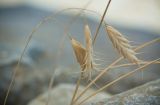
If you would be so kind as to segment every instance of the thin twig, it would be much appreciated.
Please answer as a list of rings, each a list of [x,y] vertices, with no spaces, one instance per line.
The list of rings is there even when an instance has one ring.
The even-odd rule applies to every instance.
[[[108,1],[110,2],[108,2],[105,10],[99,24],[94,37],[93,42],[93,46],[97,37],[101,26],[103,21],[108,9],[111,2],[111,0]]]
[[[129,63],[125,64],[121,64],[110,67],[113,69],[114,68],[125,67],[137,65],[136,63]],[[146,62],[142,62],[138,63],[141,65],[142,63],[143,65],[151,61],[144,61]],[[153,62],[156,64],[160,64],[160,61],[155,61],[157,62]]]
[[[82,72],[81,75],[80,75],[78,80],[77,81],[74,93],[73,94],[73,95],[70,105],[73,105],[73,102],[77,94],[80,84],[82,77]]]
[[[48,88],[48,98],[46,102],[46,105],[49,105],[50,98],[51,96],[51,92],[50,92],[52,88],[53,83],[54,83],[56,72],[58,70],[54,70],[53,74],[50,80]]]

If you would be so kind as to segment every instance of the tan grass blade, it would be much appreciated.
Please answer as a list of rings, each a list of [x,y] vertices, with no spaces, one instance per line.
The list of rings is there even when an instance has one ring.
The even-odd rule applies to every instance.
[[[86,68],[85,61],[86,54],[86,50],[82,45],[81,43],[76,40],[72,38],[71,39],[71,43],[76,57],[77,61],[80,65],[82,70],[84,70]]]
[[[77,81],[75,89],[73,93],[73,97],[72,97],[70,105],[71,105],[75,104],[73,103],[78,91],[82,77],[80,74],[78,81],[77,79]],[[81,74],[82,74],[82,73],[81,72]]]
[[[133,52],[131,45],[129,43],[128,39],[127,39],[117,30],[111,26],[106,26],[106,30],[111,41],[114,47],[118,52],[118,53],[124,57],[125,58],[134,63],[138,64],[139,60],[140,61],[135,55],[136,54],[134,50]]]
[[[76,40],[72,38],[71,39],[71,43],[74,50],[75,55],[78,63],[80,64],[82,71],[82,76],[86,78],[87,76],[90,80],[91,79],[92,71],[94,68],[95,63],[93,59],[93,52],[92,41],[90,29],[88,25],[85,25],[84,32],[85,40],[86,44],[86,48],[84,48],[82,44]]]
[[[93,52],[92,42],[91,33],[90,29],[88,25],[85,25],[84,31],[86,43],[86,55],[85,59],[86,69],[85,70],[89,77],[89,79],[91,79],[92,71],[94,67]]]
[[[117,64],[117,63],[123,59],[123,57],[121,57],[119,58],[112,63],[105,69],[103,71],[102,70],[100,74],[98,74],[98,76],[88,84],[84,90],[80,93],[74,101],[75,104],[78,100],[90,87],[101,77],[109,70],[111,69],[109,68],[111,68]],[[160,38],[155,38],[157,39],[152,40],[141,45],[135,48],[134,51],[137,51],[145,47],[157,42],[160,42]]]
[[[159,60],[160,60],[160,58],[157,59],[152,61],[147,63],[148,64],[142,65],[144,66],[139,67],[136,69],[121,76],[115,80],[109,83],[108,83],[104,86],[89,96],[84,99],[78,104],[76,105],[81,105],[82,104],[89,99],[94,96],[98,93],[102,91],[108,87],[121,80],[131,75],[132,75],[138,71],[143,69],[154,63]]]

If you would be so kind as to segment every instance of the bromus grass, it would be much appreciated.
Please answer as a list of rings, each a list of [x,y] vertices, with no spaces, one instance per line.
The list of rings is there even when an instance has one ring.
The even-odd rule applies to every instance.
[[[71,39],[71,43],[74,50],[74,52],[76,56],[77,61],[80,65],[81,67],[81,71],[82,77],[87,78],[85,77],[89,77],[89,79],[91,79],[92,73],[91,73],[94,68],[95,64],[96,65],[93,58],[93,51],[92,44],[91,33],[88,25],[85,25],[84,31],[85,35],[84,34],[85,38],[86,46],[85,48],[81,43],[76,40],[72,38],[69,39]]]
[[[130,61],[134,63],[138,64],[140,60],[134,55],[136,54],[135,51],[132,50],[132,46],[129,44],[129,40],[124,37],[121,33],[111,26],[106,26],[106,30],[111,41],[114,47],[118,52],[121,56],[122,55],[125,59],[126,58]]]
[[[91,80],[92,75],[92,71],[94,68],[95,63],[93,59],[93,51],[92,44],[91,33],[88,25],[85,25],[84,32],[85,36],[84,34],[85,38],[86,45],[85,49],[82,44],[74,39],[73,38],[69,38],[71,39],[71,43],[76,57],[78,63],[80,64],[81,68],[81,74],[79,79],[78,79],[76,88],[71,101],[71,105],[73,105],[73,102],[76,96],[79,86],[80,82],[82,78],[90,78],[87,80]]]
[[[94,13],[101,17],[100,23],[99,23],[94,36],[92,40],[92,37],[91,30],[88,24],[85,24],[84,28],[84,32],[85,46],[76,39],[72,37],[68,34],[69,27],[65,27],[65,31],[64,40],[66,36],[70,36],[69,37],[74,53],[75,57],[81,68],[79,77],[77,81],[75,89],[71,100],[70,105],[81,105],[94,96],[105,89],[123,79],[128,77],[141,70],[142,70],[152,64],[160,64],[159,57],[158,59],[149,61],[141,60],[136,56],[136,52],[141,49],[150,45],[157,42],[160,42],[160,38],[155,39],[138,46],[134,49],[132,49],[132,45],[130,45],[130,41],[126,38],[117,30],[111,26],[107,24],[108,23],[104,21],[104,18],[111,2],[111,0],[108,1],[106,8],[102,16],[97,13],[94,11],[81,8],[70,8],[62,10],[51,16],[47,17],[38,24],[33,30],[30,34],[27,40],[25,45],[24,50],[23,50],[17,65],[13,73],[13,76],[7,91],[5,99],[3,105],[6,105],[7,99],[9,95],[11,89],[14,83],[15,78],[22,59],[30,41],[31,40],[33,35],[39,28],[42,24],[50,19],[55,18],[59,14],[65,11],[76,9],[74,10],[81,10],[81,12],[80,13],[76,15],[76,17],[80,16],[82,11],[85,11]],[[92,74],[93,70],[97,69],[97,65],[95,61],[94,54],[94,45],[99,32],[100,28],[102,25],[102,23],[104,23],[104,27],[109,38],[112,43],[113,46],[120,55],[121,57],[114,61],[104,69],[103,70],[99,70],[100,72],[99,74],[94,77],[96,78],[92,78]],[[134,66],[138,64],[137,68],[127,73],[108,83],[101,87],[93,93],[89,95],[83,99],[81,99],[82,97],[90,87],[96,83],[102,76],[108,72],[113,69],[123,67]],[[83,91],[79,92],[78,91],[81,81],[85,80],[86,82],[86,79],[90,80]],[[122,64],[118,64],[121,60],[126,59],[131,63]],[[50,82],[48,91],[49,90],[51,89],[53,83],[54,77],[52,77]],[[50,95],[48,95],[48,100],[45,105],[48,105],[50,99]]]

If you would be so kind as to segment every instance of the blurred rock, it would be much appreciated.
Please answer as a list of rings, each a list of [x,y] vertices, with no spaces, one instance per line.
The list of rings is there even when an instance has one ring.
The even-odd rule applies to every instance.
[[[48,99],[48,92],[50,95],[50,97],[49,100],[50,99],[48,103],[50,103],[47,105],[69,105],[75,88],[75,85],[67,84],[61,84],[55,87],[50,91],[49,92],[48,91],[39,96],[28,104],[29,105],[45,105]],[[102,93],[97,94],[97,95],[87,102],[82,105],[90,105],[92,103],[100,100],[107,97],[110,97],[110,95],[106,93],[100,92]],[[91,94],[96,90],[90,89],[89,89],[81,99],[82,99],[90,94]],[[82,86],[80,86],[79,91],[81,91],[85,88]]]
[[[143,85],[135,88],[133,89],[122,93],[114,96],[110,98],[107,98],[102,101],[101,101],[97,103],[92,105],[160,105],[160,79],[153,81]]]
[[[76,81],[79,76],[79,71],[78,67],[74,66],[75,67],[71,66],[69,67],[65,67],[67,68],[61,67],[57,68],[56,72],[55,73],[55,82],[54,80],[55,84],[66,83],[76,83]]]
[[[51,72],[48,70],[38,69],[36,66],[38,62],[36,58],[33,57],[39,57],[37,58],[42,59],[44,55],[43,53],[45,52],[42,48],[36,47],[33,48],[35,49],[28,50],[28,54],[24,56],[21,62],[20,61],[20,66],[18,69],[15,80],[13,88],[12,88],[8,98],[7,105],[25,105],[28,101],[32,99],[36,96],[40,94],[42,92],[47,89],[49,81],[51,76]],[[6,49],[10,47],[5,47],[5,49],[1,47],[0,48],[0,53],[5,52],[6,54],[5,53],[2,60],[0,63],[0,104],[3,104],[4,99],[12,77],[13,76],[13,72],[15,69],[17,65],[18,60],[20,56],[20,53],[15,53],[17,54],[11,53],[11,51]],[[32,57],[32,53],[33,54],[37,52],[37,56]],[[14,49],[17,50],[19,49]],[[2,57],[2,54],[1,55]]]
[[[153,69],[152,71],[148,70],[149,71],[145,70],[143,72],[143,76],[141,71],[140,71],[136,73],[135,74],[123,79],[124,80],[122,80],[107,88],[106,91],[112,93],[110,94],[115,94],[120,93],[133,88],[137,86],[141,85],[148,82],[152,80],[157,80],[155,79],[160,77],[159,76],[160,72],[155,72],[157,71]],[[80,74],[80,68],[78,68],[78,65],[72,65],[74,66],[67,67],[65,68],[61,67],[56,70],[55,80],[55,84],[64,83],[75,83],[75,81],[78,77]],[[97,86],[100,87],[101,87],[110,82],[114,80],[124,74],[129,72],[133,70],[135,68],[126,67],[128,68],[123,68],[113,69],[109,71],[100,78],[96,83]],[[93,78],[92,76],[93,80],[95,76],[99,74],[99,72],[94,72],[93,70]],[[83,83],[81,84],[85,84],[88,82],[85,80],[81,82]],[[95,85],[92,86],[95,87]],[[155,66],[154,64],[153,66]]]

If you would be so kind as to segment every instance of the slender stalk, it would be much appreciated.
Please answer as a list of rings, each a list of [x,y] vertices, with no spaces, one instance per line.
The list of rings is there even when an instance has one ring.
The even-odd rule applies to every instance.
[[[119,58],[111,64],[105,69],[102,71],[101,72],[94,80],[89,83],[86,87],[77,97],[74,101],[74,103],[88,90],[98,79],[102,76],[112,67],[124,58],[122,57]],[[151,41],[145,43],[141,45],[134,49],[134,51],[137,51],[145,47],[150,45],[151,44],[156,43],[154,42],[159,42],[160,40],[160,38],[156,38],[158,39],[155,39]]]
[[[54,70],[53,74],[50,80],[48,88],[48,97],[46,103],[46,105],[49,105],[49,103],[51,96],[51,92],[50,92],[52,88],[53,83],[54,83],[56,72],[58,70]]]
[[[143,48],[152,44],[156,42],[160,42],[160,38],[155,38],[157,39],[154,39],[139,46],[135,48],[135,51],[137,51]]]
[[[76,105],[81,105],[82,104],[89,99],[94,96],[98,93],[102,91],[108,87],[121,80],[131,75],[132,75],[138,71],[143,69],[157,61],[160,60],[160,58],[157,59],[146,64],[136,69],[121,76],[115,80],[107,84],[101,88],[99,89],[95,92],[89,96],[87,97],[78,104]]]
[[[73,105],[74,100],[77,94],[80,84],[82,77],[82,72],[81,75],[80,75],[78,80],[77,81],[74,93],[73,94],[73,95],[70,105]]]
[[[105,10],[103,14],[97,29],[93,40],[93,46],[97,37],[101,26],[103,21],[108,9],[111,2],[111,0],[108,1],[110,2],[108,2]]]
[[[128,64],[123,64],[117,65],[110,67],[113,69],[114,68],[125,67],[137,65],[136,63],[126,63]],[[143,64],[143,65],[151,61],[146,61],[148,62],[141,62],[138,64]],[[153,63],[155,64],[160,64],[160,61],[156,61],[156,62]]]
[[[8,88],[7,91],[4,101],[3,105],[6,105],[8,97],[12,87],[13,87],[14,81],[15,83],[15,78],[20,66],[20,63],[26,50],[29,43],[32,37],[31,35],[30,35],[27,40],[24,48],[22,52],[22,54],[21,54],[16,67],[15,68],[13,72],[12,79],[11,80]],[[34,32],[33,30],[31,34]]]

